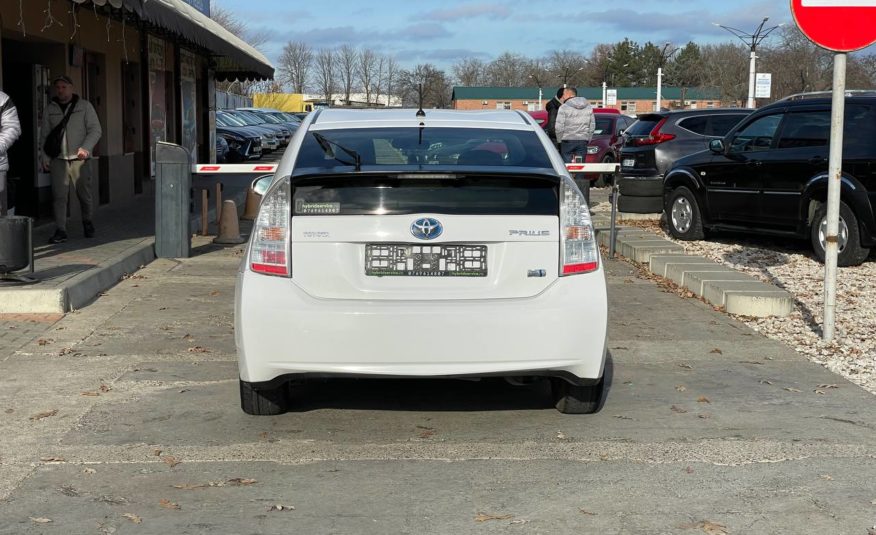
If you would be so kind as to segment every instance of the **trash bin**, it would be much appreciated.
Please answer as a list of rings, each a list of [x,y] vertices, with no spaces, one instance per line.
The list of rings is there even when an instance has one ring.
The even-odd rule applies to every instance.
[[[12,272],[18,271],[30,266],[29,272],[33,274],[32,222],[29,217],[19,216],[5,216],[0,218],[0,280],[24,282],[34,282],[32,279],[18,275],[12,275]]]
[[[158,142],[156,148],[156,172],[155,253],[158,258],[186,258],[190,256],[191,244],[190,213],[191,165],[188,151],[182,147],[173,143]]]

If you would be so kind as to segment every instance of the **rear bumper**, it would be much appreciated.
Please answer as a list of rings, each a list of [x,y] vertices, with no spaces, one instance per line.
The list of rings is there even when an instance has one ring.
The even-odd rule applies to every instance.
[[[594,273],[561,278],[538,296],[520,299],[417,301],[330,300],[311,297],[289,279],[259,275],[248,271],[239,274],[235,303],[235,335],[241,380],[263,384],[282,378],[349,376],[388,377],[478,377],[498,375],[535,375],[564,377],[578,384],[601,378],[606,354],[607,302],[604,274],[601,269]]]

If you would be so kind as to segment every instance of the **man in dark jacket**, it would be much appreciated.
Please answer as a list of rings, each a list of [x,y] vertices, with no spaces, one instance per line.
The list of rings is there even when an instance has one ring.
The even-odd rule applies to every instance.
[[[545,108],[548,113],[548,119],[545,130],[548,135],[553,142],[558,145],[555,125],[558,111],[563,102],[565,88],[561,88],[557,90],[556,96],[549,101],[546,105]]]
[[[48,106],[44,115],[40,134],[39,147],[42,152],[49,133],[64,120],[65,115],[69,110],[69,118],[63,131],[60,154],[51,156],[42,153],[42,167],[51,174],[55,223],[57,227],[55,234],[50,238],[49,243],[61,243],[67,241],[67,201],[70,187],[74,188],[81,206],[84,235],[88,239],[94,236],[95,230],[92,222],[93,206],[91,187],[91,175],[88,160],[92,155],[93,150],[102,135],[102,131],[97,114],[91,104],[73,93],[73,82],[68,76],[57,76],[53,84],[56,96]]]

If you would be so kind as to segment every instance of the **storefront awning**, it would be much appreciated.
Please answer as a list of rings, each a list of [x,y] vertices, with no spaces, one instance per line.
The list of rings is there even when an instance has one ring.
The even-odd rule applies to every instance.
[[[181,0],[108,0],[111,5],[124,1],[125,8],[135,13],[140,19],[172,32],[184,39],[209,50],[213,53],[217,62],[216,75],[217,80],[261,80],[272,79],[274,75],[274,68],[268,59],[259,51],[193,7]],[[96,1],[101,5],[107,1]],[[85,0],[73,0],[80,2]]]

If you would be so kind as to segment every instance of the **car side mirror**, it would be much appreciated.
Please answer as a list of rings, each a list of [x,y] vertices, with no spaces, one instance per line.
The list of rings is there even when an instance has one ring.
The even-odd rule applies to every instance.
[[[256,194],[263,196],[270,186],[274,179],[274,175],[263,175],[253,180],[251,187]]]
[[[723,140],[719,139],[714,139],[709,142],[709,148],[713,153],[718,154],[723,154],[725,149],[723,142]]]

